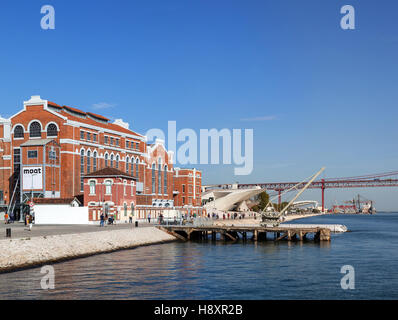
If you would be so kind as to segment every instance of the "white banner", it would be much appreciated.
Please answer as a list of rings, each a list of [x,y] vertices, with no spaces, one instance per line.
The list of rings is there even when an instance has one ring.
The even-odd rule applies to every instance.
[[[43,170],[42,166],[38,166],[32,167],[28,166],[30,167],[23,167],[22,170],[23,190],[36,190],[43,189]]]

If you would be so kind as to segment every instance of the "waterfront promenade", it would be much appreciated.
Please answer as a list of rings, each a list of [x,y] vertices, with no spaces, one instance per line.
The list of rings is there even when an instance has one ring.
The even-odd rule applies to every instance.
[[[122,223],[114,225],[107,225],[104,227],[100,227],[99,224],[91,225],[33,225],[31,232],[24,223],[15,222],[10,224],[4,224],[4,220],[0,224],[0,240],[6,238],[6,229],[11,227],[12,233],[12,238],[31,237],[35,237],[55,235],[70,234],[82,233],[97,232],[115,230],[121,230],[135,228],[133,224]],[[139,228],[153,226],[153,224],[143,223],[139,222]]]
[[[40,265],[102,253],[148,245],[174,241],[179,237],[155,228],[156,221],[150,224],[140,222],[138,228],[131,224],[122,223],[103,227],[97,225],[34,225],[31,231],[22,223],[16,222],[12,224],[0,223],[0,272],[12,271],[16,269]],[[213,220],[215,226],[218,223],[251,225],[255,227],[259,225],[260,219],[246,219]],[[11,238],[6,238],[6,228],[11,228]],[[297,220],[303,216],[296,216]],[[295,219],[291,217],[290,221]]]
[[[123,249],[129,249],[145,245],[149,245],[168,242],[176,240],[176,238],[152,226],[135,228],[127,225],[121,225],[102,228],[94,226],[51,226],[63,234],[43,235],[50,232],[45,226],[37,227],[36,233],[42,235],[13,238],[4,238],[0,240],[0,273],[33,266],[57,262],[70,259],[79,258],[100,253],[104,253],[111,252]],[[26,232],[23,230],[18,230],[20,232]]]

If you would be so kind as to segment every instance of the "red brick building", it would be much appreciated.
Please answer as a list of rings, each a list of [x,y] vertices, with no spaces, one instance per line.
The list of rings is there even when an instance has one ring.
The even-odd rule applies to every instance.
[[[0,118],[0,211],[8,211],[18,213],[32,196],[36,198],[72,198],[85,192],[84,176],[107,167],[114,168],[134,178],[136,191],[136,206],[141,216],[146,216],[145,208],[150,207],[149,209],[175,206],[173,154],[165,149],[164,142],[160,140],[151,145],[146,144],[146,137],[129,129],[129,125],[120,119],[112,123],[106,117],[72,107],[59,105],[33,95],[24,105],[23,109],[8,119]]]
[[[193,212],[200,213],[201,205],[202,207],[201,200],[202,172],[196,169],[175,168],[174,173],[174,183],[175,199],[174,203],[176,207],[180,207],[191,208]]]
[[[99,221],[101,213],[111,215],[115,215],[115,219],[121,221],[128,221],[130,216],[134,216],[135,212],[136,198],[136,178],[124,172],[114,168],[107,167],[86,175],[84,177],[84,206],[87,206],[89,211],[89,221]]]

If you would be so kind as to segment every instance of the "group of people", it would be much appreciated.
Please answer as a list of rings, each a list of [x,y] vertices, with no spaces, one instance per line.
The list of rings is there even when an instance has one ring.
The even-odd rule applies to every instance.
[[[109,215],[107,214],[101,213],[100,220],[100,226],[103,227],[104,227],[106,221],[108,221],[108,225],[111,225],[116,224],[115,215],[113,214]]]

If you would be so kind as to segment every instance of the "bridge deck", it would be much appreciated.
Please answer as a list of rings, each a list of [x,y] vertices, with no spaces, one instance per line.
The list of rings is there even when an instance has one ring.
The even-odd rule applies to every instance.
[[[247,233],[252,234],[251,240],[255,241],[268,240],[267,233],[270,233],[274,235],[273,240],[278,241],[284,239],[290,241],[297,240],[302,241],[308,239],[306,235],[313,234],[312,240],[317,241],[331,241],[331,231],[329,228],[309,227],[297,226],[297,227],[281,225],[277,227],[247,226],[203,226],[181,225],[158,226],[158,228],[184,241],[196,239],[208,239],[210,235],[212,240],[217,240],[217,234],[219,234],[221,240],[229,240],[236,241],[240,239],[247,240]]]

